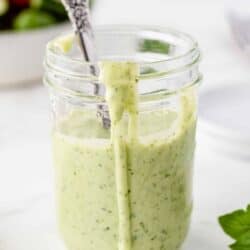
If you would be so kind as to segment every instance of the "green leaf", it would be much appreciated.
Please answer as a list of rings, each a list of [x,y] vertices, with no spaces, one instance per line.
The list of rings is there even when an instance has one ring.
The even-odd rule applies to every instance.
[[[250,231],[248,231],[238,238],[236,243],[233,244],[229,247],[233,250],[249,250],[250,248]]]
[[[249,231],[245,233],[237,239],[237,244],[242,245],[248,245],[250,250],[250,229]]]
[[[249,250],[250,248],[250,246],[242,246],[234,244],[229,247],[233,250]]]
[[[232,237],[232,238],[237,240],[243,235],[249,232],[250,232],[250,206],[249,204],[246,210],[237,210],[229,214],[219,217],[219,222],[223,229],[225,233]]]

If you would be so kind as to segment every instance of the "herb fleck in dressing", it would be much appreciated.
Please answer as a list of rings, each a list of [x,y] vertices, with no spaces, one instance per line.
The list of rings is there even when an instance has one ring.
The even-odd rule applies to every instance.
[[[104,129],[101,122],[96,117],[95,110],[76,110],[68,115],[66,119],[61,121],[53,135],[54,147],[54,157],[56,169],[56,179],[58,203],[59,227],[68,250],[175,250],[179,249],[187,233],[192,205],[191,193],[192,169],[195,135],[195,107],[192,91],[188,90],[180,94],[181,105],[179,113],[161,107],[157,110],[145,112],[138,112],[137,80],[139,72],[137,64],[130,62],[101,62],[101,80],[106,86],[106,99],[110,110],[111,126],[111,131]]]

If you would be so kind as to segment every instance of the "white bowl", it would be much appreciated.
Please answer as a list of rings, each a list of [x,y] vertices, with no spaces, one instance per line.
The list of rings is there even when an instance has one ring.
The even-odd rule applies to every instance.
[[[45,52],[45,47],[47,42],[56,36],[64,31],[69,28],[69,23],[64,23],[45,28],[39,29],[31,31],[21,32],[16,32],[12,31],[0,33],[0,86],[6,86],[24,84],[37,80],[41,78],[43,73],[43,59]]]

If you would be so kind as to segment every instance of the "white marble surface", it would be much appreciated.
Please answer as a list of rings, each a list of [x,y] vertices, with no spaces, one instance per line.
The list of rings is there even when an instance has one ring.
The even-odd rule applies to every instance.
[[[52,188],[52,176],[50,154],[49,129],[49,105],[46,92],[43,86],[37,85],[31,88],[1,92],[0,99],[4,104],[0,109],[4,123],[0,123],[1,139],[1,159],[2,173],[0,177],[0,250],[31,250],[54,249],[55,232],[54,227]],[[198,133],[194,188],[195,206],[192,226],[186,248],[188,250],[212,249],[221,250],[226,249],[227,239],[221,231],[217,223],[218,215],[236,208],[245,206],[250,200],[250,184],[249,180],[250,174],[249,162],[237,160],[215,151],[211,145],[207,145],[202,134]]]
[[[54,228],[52,170],[50,147],[49,103],[47,93],[40,81],[35,84],[24,88],[0,90],[0,164],[1,168],[0,181],[0,250],[57,250],[56,234]],[[250,83],[249,65],[244,57],[237,49],[231,37],[223,15],[223,5],[221,1],[206,1],[156,0],[152,1],[142,0],[128,0],[124,1],[112,0],[105,0],[98,3],[95,15],[95,23],[143,23],[173,26],[193,34],[199,41],[204,53],[202,69],[205,76],[203,92],[212,85],[242,81]],[[206,140],[205,135],[198,131],[196,161],[194,185],[194,192],[195,204],[192,225],[185,250],[225,250],[230,241],[222,232],[218,225],[217,216],[230,210],[246,206],[250,201],[250,163],[248,159],[244,161],[222,153]],[[219,138],[214,138],[214,146]]]

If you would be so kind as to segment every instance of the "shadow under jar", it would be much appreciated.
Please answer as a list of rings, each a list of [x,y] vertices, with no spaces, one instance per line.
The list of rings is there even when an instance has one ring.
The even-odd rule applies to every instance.
[[[114,148],[114,143],[111,139],[111,128],[104,128],[102,120],[97,114],[97,109],[109,110],[104,96],[95,94],[95,88],[106,89],[98,79],[89,73],[92,65],[82,61],[80,52],[75,43],[69,52],[65,54],[58,50],[55,41],[50,42],[46,52],[44,81],[50,91],[54,124],[53,133],[53,150],[56,179],[57,207],[59,231],[67,250],[176,250],[180,248],[185,239],[188,230],[192,208],[192,179],[197,109],[197,89],[201,79],[198,67],[200,55],[197,43],[187,35],[170,29],[148,26],[103,26],[95,29],[96,45],[100,61],[131,61],[137,63],[140,71],[137,82],[139,111],[136,116],[138,123],[136,139],[129,141],[129,115],[125,113],[121,121],[122,145],[117,152]],[[118,171],[122,162],[122,171]]]

